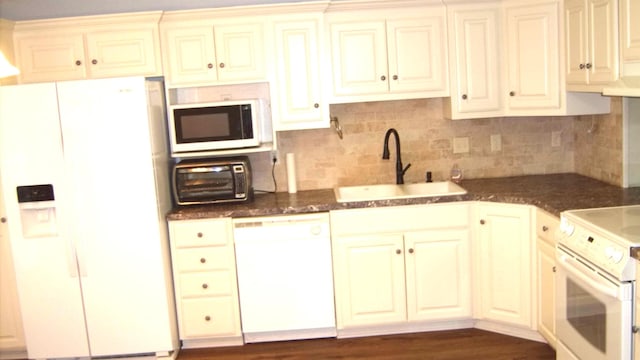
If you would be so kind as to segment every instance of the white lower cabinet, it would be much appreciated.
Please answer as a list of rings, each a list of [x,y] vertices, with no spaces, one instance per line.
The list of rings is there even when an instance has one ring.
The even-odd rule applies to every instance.
[[[241,329],[232,226],[231,218],[214,219],[169,221],[170,237],[179,334],[183,348],[237,345],[243,344]]]
[[[538,209],[536,215],[536,230],[537,238],[536,243],[537,279],[536,283],[538,304],[537,311],[537,323],[538,331],[553,348],[556,348],[555,322],[555,273],[556,269],[555,258],[555,234],[559,226],[559,219],[542,210]]]
[[[531,330],[535,330],[533,311],[535,305],[533,276],[534,272],[532,229],[531,225],[532,207],[524,205],[518,205],[480,202],[477,206],[476,213],[478,223],[474,254],[475,264],[474,274],[476,312],[475,316],[478,320],[477,327],[524,337],[539,339],[539,335]]]
[[[469,327],[469,323],[455,321],[471,319],[470,260],[468,223],[469,205],[460,203],[447,205],[426,205],[332,211],[331,213],[338,336],[352,336],[444,328]]]

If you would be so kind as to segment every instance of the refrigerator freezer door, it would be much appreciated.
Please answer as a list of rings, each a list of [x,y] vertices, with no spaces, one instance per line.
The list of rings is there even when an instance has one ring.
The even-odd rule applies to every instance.
[[[66,214],[68,196],[64,184],[64,162],[55,84],[33,84],[17,86],[0,86],[0,163],[2,167],[2,190],[5,195],[9,234],[15,267],[29,358],[86,357],[89,353],[74,247],[64,229],[58,229],[58,235],[24,238],[20,217],[20,207],[17,200],[17,187],[23,185],[52,184],[56,191],[57,223],[68,221]]]

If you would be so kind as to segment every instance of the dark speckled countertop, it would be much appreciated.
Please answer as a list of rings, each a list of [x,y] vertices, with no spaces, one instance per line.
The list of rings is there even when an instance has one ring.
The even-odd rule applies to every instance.
[[[274,194],[258,193],[252,203],[244,204],[228,204],[177,206],[166,216],[170,220],[199,219],[206,218],[263,216],[318,212],[342,209],[437,203],[459,201],[485,201],[534,205],[556,215],[565,210],[640,204],[640,188],[625,189],[583,176],[575,174],[552,174],[497,178],[464,180],[460,185],[468,191],[467,195],[343,203],[337,202],[332,189],[301,191],[295,194],[281,193]]]

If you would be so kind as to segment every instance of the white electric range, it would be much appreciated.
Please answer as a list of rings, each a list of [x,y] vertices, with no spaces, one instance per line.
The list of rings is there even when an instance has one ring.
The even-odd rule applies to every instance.
[[[556,254],[557,267],[556,288],[556,323],[558,340],[557,359],[572,359],[597,360],[614,359],[629,360],[633,358],[633,340],[636,276],[636,261],[631,255],[634,249],[640,248],[640,205],[565,211],[561,215],[561,222]]]

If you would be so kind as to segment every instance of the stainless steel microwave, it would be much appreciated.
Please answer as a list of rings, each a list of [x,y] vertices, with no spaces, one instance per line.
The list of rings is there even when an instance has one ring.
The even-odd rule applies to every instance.
[[[182,154],[259,146],[261,142],[260,135],[260,126],[262,122],[262,101],[258,99],[244,100],[175,105],[169,106],[169,132],[172,154],[177,158]]]
[[[172,174],[174,199],[178,205],[205,204],[236,202],[249,202],[253,200],[252,175],[249,159],[245,155],[236,157],[209,159],[185,160],[174,165]]]

